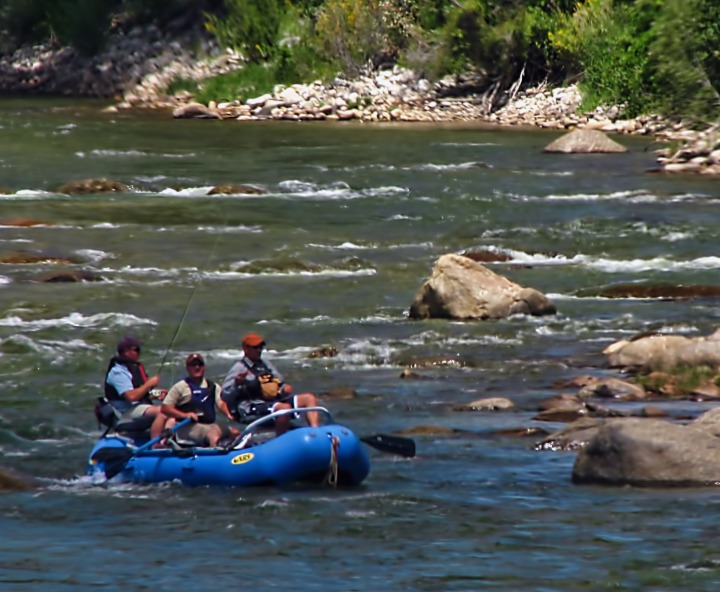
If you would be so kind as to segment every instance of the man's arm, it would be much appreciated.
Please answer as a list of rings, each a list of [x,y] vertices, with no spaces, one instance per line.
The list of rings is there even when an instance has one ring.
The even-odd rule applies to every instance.
[[[149,378],[143,385],[124,392],[123,395],[128,402],[134,402],[138,401],[148,394],[149,391],[156,387],[159,382],[159,376],[156,375]]]
[[[184,412],[177,409],[177,405],[181,403],[182,399],[192,396],[185,381],[181,381],[172,386],[165,397],[161,406],[161,412],[168,417],[180,420],[190,418],[197,423],[198,415],[194,412]]]
[[[159,383],[159,376],[154,376],[150,378],[142,385],[138,387],[133,387],[131,374],[127,369],[115,366],[110,372],[107,379],[107,383],[114,387],[117,392],[129,403],[133,403],[141,399]]]
[[[223,390],[221,386],[216,384],[215,393],[215,402],[217,407],[229,420],[233,421],[235,419],[229,409],[228,405],[222,397]]]
[[[221,387],[222,392],[233,397],[237,396],[239,386],[236,380],[237,374],[244,369],[248,370],[242,362],[238,361],[233,364],[223,381]]]

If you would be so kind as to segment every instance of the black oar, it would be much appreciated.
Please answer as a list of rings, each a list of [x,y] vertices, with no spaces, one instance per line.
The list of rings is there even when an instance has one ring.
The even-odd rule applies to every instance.
[[[383,434],[374,434],[369,436],[361,437],[361,441],[381,451],[405,457],[415,457],[416,447],[414,440],[404,437],[394,436]]]
[[[173,427],[165,429],[162,434],[149,440],[147,443],[134,450],[127,448],[103,448],[97,451],[90,459],[92,463],[103,463],[106,479],[110,480],[119,473],[123,471],[129,461],[140,453],[151,448],[155,444],[164,438],[167,438],[181,427],[189,423],[193,420],[188,418],[174,425]]]

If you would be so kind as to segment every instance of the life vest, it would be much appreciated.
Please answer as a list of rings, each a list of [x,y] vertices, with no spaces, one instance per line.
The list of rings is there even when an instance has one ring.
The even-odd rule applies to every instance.
[[[208,386],[204,387],[193,383],[187,377],[185,380],[191,391],[191,400],[187,403],[177,406],[177,409],[183,412],[196,412],[199,416],[198,423],[209,424],[215,422],[215,398],[216,386],[212,381],[206,380]]]
[[[116,365],[120,365],[126,367],[131,373],[133,389],[143,385],[148,379],[144,366],[141,363],[121,360],[115,355],[110,361],[105,375],[104,390],[106,398],[110,401],[124,400],[123,393],[118,393],[116,389],[106,381],[111,369]],[[149,405],[152,401],[148,393],[137,402]]]
[[[256,400],[273,401],[279,396],[283,383],[275,376],[270,368],[265,363],[262,359],[253,364],[246,357],[241,360],[245,366],[252,372],[256,379],[245,383],[244,388],[245,400]]]

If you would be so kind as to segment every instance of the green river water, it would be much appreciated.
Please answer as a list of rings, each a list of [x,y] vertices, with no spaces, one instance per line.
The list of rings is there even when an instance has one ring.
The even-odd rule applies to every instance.
[[[720,580],[715,505],[720,503],[717,489],[649,490],[579,487],[570,484],[574,453],[533,450],[533,439],[497,435],[500,428],[560,428],[533,420],[540,400],[557,393],[552,383],[586,374],[610,376],[601,352],[611,342],[650,329],[705,335],[717,327],[720,311],[715,301],[608,300],[593,296],[601,287],[623,282],[718,284],[720,189],[717,179],[657,175],[650,138],[617,138],[631,149],[623,155],[559,156],[541,152],[560,132],[459,125],[388,125],[270,122],[173,121],[167,113],[102,114],[98,103],[3,99],[0,103],[0,186],[10,191],[0,199],[0,257],[19,252],[74,259],[70,267],[102,276],[102,282],[42,283],[36,279],[59,268],[56,263],[0,264],[0,452],[3,465],[40,478],[40,490],[0,494],[0,589],[15,592],[37,591],[226,589],[366,591],[596,590],[715,591]],[[314,390],[337,418],[362,434],[428,427],[455,429],[455,435],[417,437],[418,456],[408,461],[371,450],[372,471],[361,488],[336,490],[311,487],[242,490],[97,484],[84,475],[85,460],[98,432],[91,408],[118,337],[129,332],[144,339],[143,362],[168,385],[181,377],[183,358],[193,350],[205,353],[210,377],[222,377],[238,354],[243,333],[261,332],[272,358],[298,390]],[[557,316],[471,323],[407,320],[408,306],[440,254],[480,248],[510,255],[510,263],[489,265],[494,271],[547,294],[558,308]],[[68,196],[55,192],[63,182],[105,176],[128,185],[130,193]],[[516,406],[511,412],[454,412],[453,405],[491,396],[508,397]],[[261,187],[263,195],[207,196],[209,188],[225,182]],[[401,380],[406,365],[431,357],[457,362],[416,370],[425,380]],[[326,400],[321,393],[344,386],[355,390],[353,400]],[[672,411],[698,415],[707,406],[680,401]],[[337,348],[337,357],[310,359],[308,353],[325,346]],[[7,221],[31,218],[41,224],[18,228]]]

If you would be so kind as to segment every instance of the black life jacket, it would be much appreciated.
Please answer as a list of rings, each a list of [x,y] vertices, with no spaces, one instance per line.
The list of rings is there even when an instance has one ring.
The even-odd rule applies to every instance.
[[[104,390],[106,398],[111,401],[123,400],[123,393],[118,393],[116,389],[106,381],[111,369],[116,365],[121,365],[127,368],[131,374],[133,389],[143,385],[148,379],[144,366],[138,362],[125,361],[120,359],[115,355],[110,361],[105,375]],[[147,393],[138,403],[148,404],[152,403],[151,397]]]
[[[264,400],[262,389],[260,382],[265,377],[274,377],[272,370],[265,364],[264,360],[260,359],[257,362],[253,363],[245,356],[241,362],[255,375],[256,379],[245,383],[242,389],[243,399],[250,400]]]
[[[186,377],[185,381],[188,385],[191,391],[191,399],[188,403],[177,406],[177,409],[183,412],[194,412],[199,414],[198,423],[209,424],[215,422],[215,399],[216,385],[208,379],[206,388],[193,383]]]

